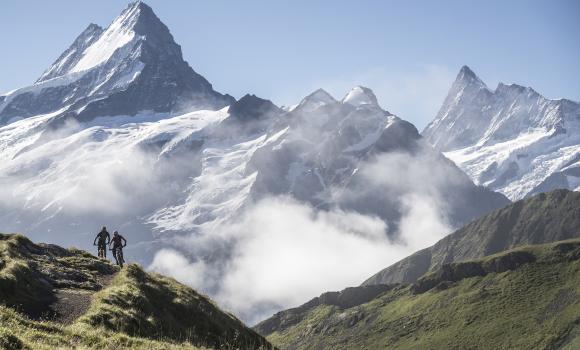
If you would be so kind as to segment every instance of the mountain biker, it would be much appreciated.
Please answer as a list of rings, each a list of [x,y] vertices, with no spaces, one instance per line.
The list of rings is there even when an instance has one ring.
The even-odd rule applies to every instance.
[[[117,265],[123,267],[123,263],[124,261],[123,257],[122,248],[126,246],[127,242],[125,238],[118,233],[118,231],[114,231],[113,237],[108,245],[113,247],[110,249],[113,251],[113,255],[116,261]]]
[[[97,239],[98,241],[98,257],[101,258],[106,258],[106,247],[110,242],[111,237],[105,226],[103,226],[101,231],[97,234],[94,240],[94,245],[97,245]]]

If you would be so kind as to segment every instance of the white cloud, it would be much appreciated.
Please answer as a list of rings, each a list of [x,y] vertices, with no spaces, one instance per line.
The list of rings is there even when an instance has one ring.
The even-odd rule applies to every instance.
[[[213,281],[220,279],[216,289],[212,293],[218,302],[250,322],[256,322],[283,308],[297,306],[325,291],[341,289],[359,284],[373,273],[397,261],[415,251],[433,243],[449,231],[433,203],[424,197],[410,196],[405,201],[403,229],[408,231],[400,235],[406,238],[395,243],[390,241],[387,234],[387,225],[378,218],[340,210],[320,211],[287,197],[268,198],[251,207],[239,220],[214,232],[211,241],[203,236],[191,236],[188,246],[198,248],[210,242],[215,248],[217,237],[225,242],[235,241],[227,263],[214,265],[203,260],[188,262],[186,258],[174,251],[162,251],[156,256],[151,269],[172,275],[196,288],[206,291],[214,287]],[[428,230],[429,234],[425,236],[423,230]]]
[[[441,207],[445,204],[440,198],[442,192],[447,189],[464,184],[466,180],[465,176],[448,162],[439,154],[435,152],[428,146],[419,144],[421,148],[414,156],[407,153],[395,152],[381,154],[361,167],[360,174],[369,182],[368,191],[382,191],[386,193],[410,194],[416,193],[432,200],[435,206]]]
[[[150,269],[166,275],[170,275],[184,283],[194,286],[204,284],[207,277],[205,273],[207,270],[206,264],[202,261],[196,263],[192,263],[180,253],[172,249],[162,249],[157,252],[150,266]]]
[[[436,242],[450,232],[450,228],[442,214],[436,202],[430,197],[417,194],[411,194],[403,198],[403,206],[406,214],[402,219],[399,228],[405,243],[408,245],[410,251],[417,251]]]

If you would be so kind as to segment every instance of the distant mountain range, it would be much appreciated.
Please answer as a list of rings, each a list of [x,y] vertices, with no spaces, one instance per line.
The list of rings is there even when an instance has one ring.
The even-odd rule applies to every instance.
[[[471,69],[464,65],[459,73],[435,119],[422,132],[423,137],[438,150],[443,152],[470,176],[475,183],[500,192],[513,200],[558,188],[576,190],[580,189],[580,103],[565,99],[551,100],[544,97],[530,87],[525,87],[515,84],[507,85],[500,83],[495,90],[489,89]]]
[[[292,108],[281,109],[268,100],[249,94],[238,100],[215,91],[207,80],[198,74],[183,60],[180,49],[167,28],[143,1],[130,4],[105,30],[92,23],[33,85],[10,92],[0,100],[0,183],[11,190],[2,194],[0,217],[10,231],[29,232],[40,239],[48,232],[57,243],[70,244],[72,238],[104,224],[121,228],[134,241],[153,241],[151,230],[169,232],[164,237],[203,230],[229,220],[254,202],[269,196],[289,196],[321,210],[337,208],[379,217],[388,223],[390,235],[395,237],[404,210],[401,203],[405,196],[415,193],[435,198],[440,204],[439,214],[453,226],[459,226],[484,213],[509,203],[505,197],[473,184],[457,167],[427,145],[413,125],[382,109],[371,89],[356,86],[340,101],[321,90],[315,91]],[[413,165],[391,174],[374,174],[390,182],[378,188],[369,182],[370,166],[391,153],[406,157],[404,163]],[[142,244],[133,255],[146,263],[157,248]],[[431,181],[407,182],[418,169],[436,174]]]

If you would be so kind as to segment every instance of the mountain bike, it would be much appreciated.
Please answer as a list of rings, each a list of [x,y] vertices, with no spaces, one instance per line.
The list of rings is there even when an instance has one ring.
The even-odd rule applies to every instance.
[[[121,247],[109,249],[113,252],[113,257],[115,258],[117,265],[119,265],[122,269],[124,262],[125,264],[122,248],[125,246],[121,246]]]
[[[98,257],[101,258],[106,258],[106,244],[93,244],[98,246]]]

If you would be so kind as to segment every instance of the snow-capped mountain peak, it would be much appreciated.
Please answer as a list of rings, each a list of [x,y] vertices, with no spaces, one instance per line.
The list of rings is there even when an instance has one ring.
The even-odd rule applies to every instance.
[[[141,1],[136,1],[129,4],[122,12],[112,23],[108,28],[112,30],[118,30],[133,31],[141,35],[147,34],[142,25],[151,26],[151,23],[155,23],[155,25],[163,25],[162,23],[150,7]]]
[[[336,104],[338,101],[331,95],[325,90],[320,88],[316,90],[304,98],[302,100],[293,110],[311,111],[319,108],[323,106]]]
[[[361,86],[355,86],[348,92],[342,100],[343,105],[344,103],[352,105],[356,107],[362,105],[374,105],[378,106],[378,102],[376,97],[374,93],[371,89]]]
[[[96,24],[91,23],[76,39],[73,43],[41,76],[36,83],[38,83],[52,79],[66,74],[71,71],[83,56],[84,51],[90,47],[100,37],[104,30],[104,29]]]
[[[335,103],[337,102],[332,95],[331,95],[326,91],[325,90],[320,88],[315,91],[304,98],[301,103],[317,103],[330,104]]]
[[[74,72],[85,71],[105,62],[119,49],[128,44],[136,37],[134,26],[138,23],[141,16],[141,3],[135,3],[124,10],[122,14],[114,20],[110,26],[103,32],[95,42],[84,50],[80,59],[68,72]]]
[[[464,86],[470,84],[477,85],[481,87],[487,87],[485,83],[477,76],[471,68],[464,64],[460,70],[453,85],[457,85]]]
[[[499,83],[495,90],[491,90],[465,65],[459,73],[435,119],[429,124],[422,134],[434,147],[442,151],[472,177],[475,182],[502,192],[512,199],[520,199],[526,196],[556,188],[580,189],[580,137],[580,104],[569,100],[553,100],[545,98],[533,89],[516,84]]]
[[[91,24],[79,36],[71,46],[41,77],[38,81],[42,81],[67,74],[89,70],[107,62],[117,51],[127,47],[125,56],[131,54],[131,47],[135,46],[137,41],[150,40],[156,40],[156,46],[165,42],[169,45],[173,43],[173,39],[167,27],[160,21],[151,8],[142,2],[138,1],[130,4],[105,30],[95,24]]]
[[[73,43],[32,86],[17,90],[0,100],[0,125],[23,118],[63,110],[67,118],[73,117],[80,121],[89,120],[102,115],[133,115],[145,110],[160,112],[181,112],[199,109],[219,109],[236,101],[231,96],[219,94],[205,78],[195,72],[183,59],[180,46],[176,44],[169,30],[154,13],[152,9],[141,1],[130,4],[105,30],[97,25],[91,24],[79,35]]]

